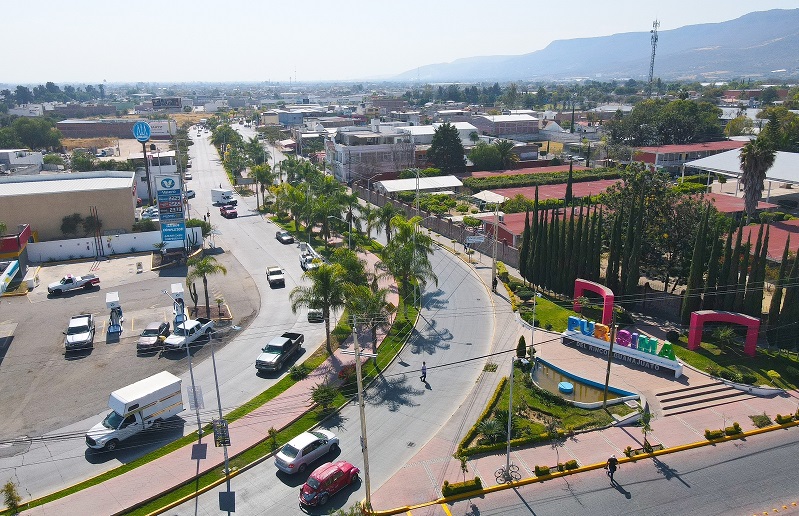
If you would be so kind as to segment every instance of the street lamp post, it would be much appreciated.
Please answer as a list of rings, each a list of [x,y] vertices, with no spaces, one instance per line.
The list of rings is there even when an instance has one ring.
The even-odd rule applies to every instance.
[[[336,216],[331,215],[326,218],[331,219],[336,219],[349,224],[348,241],[348,249],[352,248],[351,244],[352,226],[352,220],[348,221]]]

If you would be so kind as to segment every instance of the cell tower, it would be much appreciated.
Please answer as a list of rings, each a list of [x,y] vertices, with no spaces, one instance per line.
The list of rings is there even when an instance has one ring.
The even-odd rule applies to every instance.
[[[647,92],[647,97],[650,98],[652,93],[654,67],[656,51],[656,48],[658,40],[658,35],[657,30],[660,24],[658,20],[653,21],[653,29],[650,31],[651,35],[651,55],[649,73]]]

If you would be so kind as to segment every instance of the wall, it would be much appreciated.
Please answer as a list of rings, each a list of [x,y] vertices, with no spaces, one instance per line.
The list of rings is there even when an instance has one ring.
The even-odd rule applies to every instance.
[[[116,254],[124,254],[134,252],[146,252],[155,250],[154,245],[161,242],[160,231],[133,233],[105,236],[101,237],[103,251],[98,251],[94,237],[63,240],[57,240],[45,242],[37,242],[28,244],[28,256],[31,262],[40,263],[81,258],[95,258],[99,256],[108,256]],[[187,228],[187,234],[191,235],[191,241],[202,242],[201,228]],[[173,244],[183,245],[179,241]]]

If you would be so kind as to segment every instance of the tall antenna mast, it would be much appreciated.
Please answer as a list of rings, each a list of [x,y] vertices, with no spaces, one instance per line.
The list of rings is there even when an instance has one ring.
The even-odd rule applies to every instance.
[[[649,73],[647,92],[647,97],[651,98],[653,83],[654,64],[655,62],[656,48],[658,40],[658,35],[657,30],[660,24],[658,20],[653,21],[653,29],[650,31],[651,35],[651,55]]]

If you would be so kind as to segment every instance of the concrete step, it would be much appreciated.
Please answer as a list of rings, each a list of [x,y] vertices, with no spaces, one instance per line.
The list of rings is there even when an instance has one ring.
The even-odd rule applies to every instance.
[[[727,391],[732,391],[741,392],[722,383],[704,385],[691,391],[684,391],[680,393],[663,396],[659,393],[657,396],[662,405],[668,405],[669,403],[692,398],[702,398],[719,393]]]
[[[672,407],[668,409],[664,409],[662,413],[663,417],[685,413],[724,405],[740,401],[758,397],[742,391],[738,391],[738,395],[731,396],[723,398],[703,401],[698,401],[695,403],[684,406],[676,407]]]
[[[660,392],[655,395],[659,396],[663,396],[680,393],[694,391],[694,390],[703,389],[710,386],[720,385],[724,385],[722,382],[716,381],[709,382],[697,385],[681,388]]]

